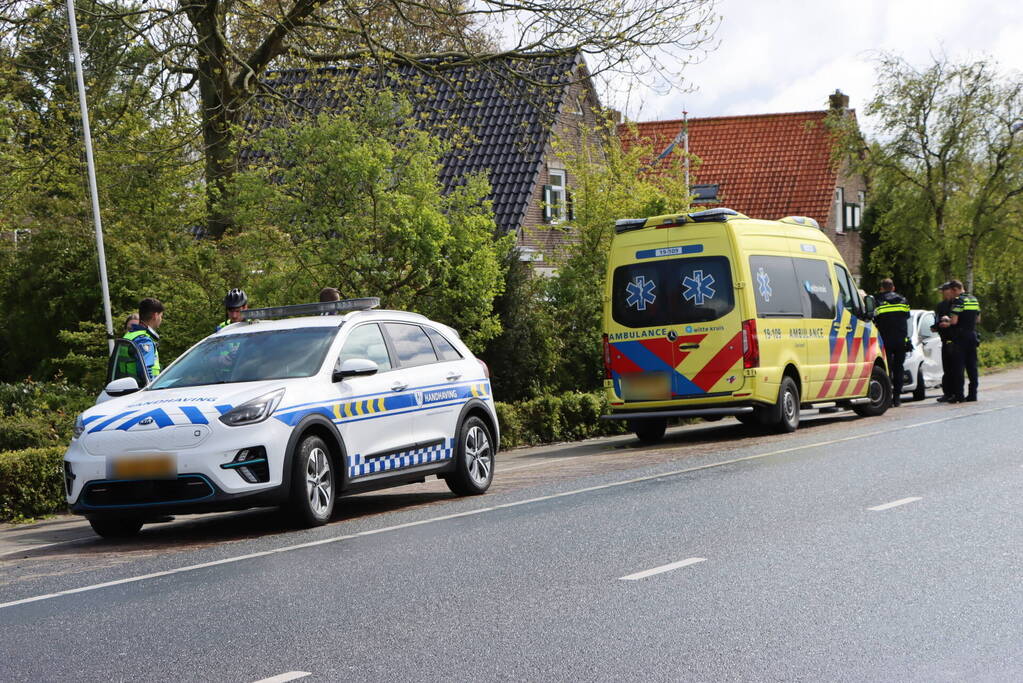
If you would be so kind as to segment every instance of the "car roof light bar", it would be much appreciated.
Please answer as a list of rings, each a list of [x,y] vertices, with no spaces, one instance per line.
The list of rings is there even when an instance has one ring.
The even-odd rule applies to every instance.
[[[373,309],[380,305],[380,297],[363,297],[330,302],[323,302],[251,309],[242,311],[242,320],[260,320],[342,313]]]

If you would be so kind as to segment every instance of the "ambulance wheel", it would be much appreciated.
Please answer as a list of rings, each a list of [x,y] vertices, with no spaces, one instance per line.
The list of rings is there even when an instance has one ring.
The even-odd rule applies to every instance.
[[[768,426],[780,433],[787,433],[795,431],[799,425],[800,413],[800,398],[799,389],[794,380],[786,375],[782,380],[779,390],[777,403],[768,410]]]
[[[922,401],[926,399],[926,386],[924,382],[922,363],[918,368],[916,380],[918,381],[913,392],[913,399],[916,401]]]
[[[96,534],[104,538],[111,539],[122,539],[132,537],[138,534],[143,525],[143,520],[136,518],[113,518],[115,519],[90,518],[88,521]]]
[[[629,426],[641,442],[645,444],[655,444],[661,441],[665,433],[668,419],[662,418],[660,419],[650,419],[630,421]]]
[[[868,388],[869,403],[852,406],[855,413],[864,417],[871,417],[883,415],[891,405],[893,388],[887,372],[881,365],[875,365],[872,370]]]
[[[293,460],[291,476],[289,509],[296,523],[305,527],[313,527],[325,524],[331,518],[336,498],[336,481],[334,461],[326,444],[319,436],[309,435],[302,440],[296,450]]]
[[[760,417],[755,411],[751,413],[747,413],[735,415],[735,418],[744,425],[751,426],[758,426],[761,424]]]
[[[455,458],[455,470],[444,477],[448,487],[453,493],[462,496],[483,494],[490,487],[494,475],[495,455],[490,430],[480,418],[471,416],[464,421],[459,430]]]

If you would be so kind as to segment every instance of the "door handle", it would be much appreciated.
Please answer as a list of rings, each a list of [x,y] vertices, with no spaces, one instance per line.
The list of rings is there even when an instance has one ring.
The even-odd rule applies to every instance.
[[[398,381],[391,385],[391,390],[397,392],[405,390],[409,384]]]
[[[682,344],[678,346],[679,350],[685,350],[698,349],[701,345],[697,343],[691,343],[689,344]]]
[[[445,377],[449,381],[456,381],[462,376],[461,373],[457,373],[451,372]]]

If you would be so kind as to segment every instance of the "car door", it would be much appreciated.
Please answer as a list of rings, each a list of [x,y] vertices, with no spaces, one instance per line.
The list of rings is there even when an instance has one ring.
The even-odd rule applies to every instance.
[[[938,334],[930,329],[934,324],[934,313],[930,311],[924,311],[919,316],[917,323],[917,342],[921,348],[924,359],[922,372],[926,386],[935,386],[940,384],[943,372],[941,353],[942,343]]]
[[[415,465],[451,458],[453,424],[461,407],[467,399],[467,385],[462,380],[465,373],[450,362],[439,362],[437,350],[422,325],[404,322],[388,322],[383,325],[403,371],[407,373],[410,389],[414,394],[417,407],[412,423]]]
[[[393,360],[380,327],[377,323],[363,323],[350,330],[335,362],[336,371],[345,360],[360,358],[371,360],[377,364],[378,370],[374,375],[347,377],[333,383],[334,401],[330,408],[346,447],[348,460],[347,465],[349,479],[374,475],[396,469],[396,455],[408,449],[412,439],[412,428],[415,406],[405,373]]]

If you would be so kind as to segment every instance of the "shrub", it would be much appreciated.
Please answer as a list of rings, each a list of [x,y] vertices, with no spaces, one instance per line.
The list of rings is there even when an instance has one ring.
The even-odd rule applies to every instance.
[[[1023,334],[1018,333],[989,339],[985,337],[978,349],[978,363],[980,367],[991,368],[1023,362]]]
[[[0,415],[0,451],[12,451],[45,446],[58,445],[59,435],[51,423],[42,416],[36,414],[30,415],[22,413],[16,413],[12,415]]]
[[[0,452],[10,450],[66,444],[70,439],[75,416],[94,404],[95,397],[90,390],[60,382],[35,382],[28,380],[17,383],[0,383]]]
[[[605,394],[601,393],[568,392],[560,395],[543,395],[533,399],[512,404],[496,403],[501,432],[501,444],[508,448],[525,445],[533,445],[625,433],[626,429],[624,422],[600,420],[600,416],[608,411]]]
[[[62,445],[0,453],[0,522],[19,521],[59,512],[67,508],[64,490],[62,461],[65,449]]]

